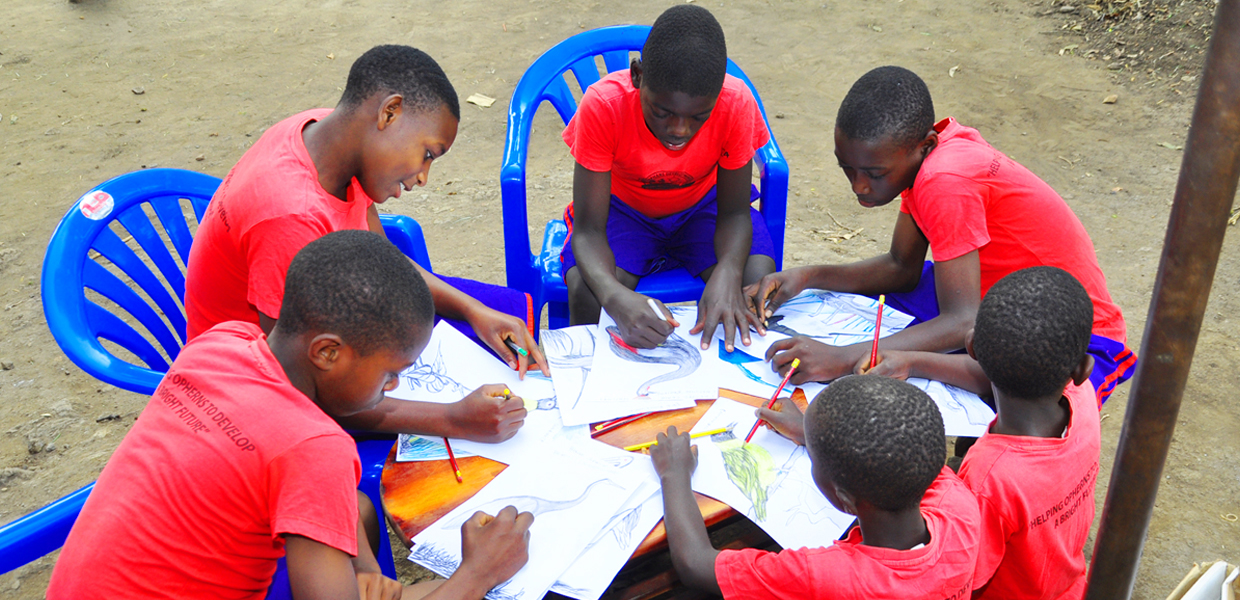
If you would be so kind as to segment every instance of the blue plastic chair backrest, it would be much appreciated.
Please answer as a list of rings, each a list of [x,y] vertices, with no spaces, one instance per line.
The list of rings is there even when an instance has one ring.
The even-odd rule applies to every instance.
[[[582,91],[601,79],[595,57],[601,56],[608,73],[630,67],[630,52],[640,52],[650,31],[650,25],[619,25],[595,29],[577,34],[555,45],[535,61],[522,77],[514,91],[508,114],[508,131],[501,170],[501,185],[504,191],[503,216],[505,239],[506,269],[509,287],[525,290],[537,288],[539,276],[530,247],[528,215],[525,193],[525,170],[534,115],[543,102],[550,102],[566,125],[577,109],[577,102],[564,75],[571,72]],[[750,89],[769,127],[764,107],[755,86],[732,60],[728,59],[727,72],[745,82]],[[767,157],[783,158],[773,137],[758,153],[760,170]],[[776,246],[782,252],[782,228]]]
[[[151,394],[185,341],[184,272],[193,238],[186,212],[199,221],[221,180],[208,175],[177,169],[150,169],[122,175],[106,182],[82,196],[61,221],[49,242],[42,273],[42,299],[48,325],[60,346],[74,363],[96,378],[127,390]],[[116,344],[145,364],[145,368],[122,359],[103,346],[101,339]],[[115,313],[122,312],[145,328],[145,336]],[[107,307],[94,300],[88,290],[112,305]]]

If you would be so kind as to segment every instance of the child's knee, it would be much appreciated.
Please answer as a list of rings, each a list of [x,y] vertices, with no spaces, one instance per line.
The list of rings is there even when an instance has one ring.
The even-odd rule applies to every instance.
[[[748,257],[744,271],[742,285],[749,285],[757,282],[764,276],[776,272],[775,260],[769,256],[761,254],[753,254]]]

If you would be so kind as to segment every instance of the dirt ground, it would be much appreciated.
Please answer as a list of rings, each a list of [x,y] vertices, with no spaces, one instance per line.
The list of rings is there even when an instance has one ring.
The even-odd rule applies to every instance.
[[[351,61],[375,43],[405,43],[425,49],[442,63],[462,98],[477,92],[499,99],[490,109],[465,103],[457,144],[435,166],[429,187],[383,206],[414,217],[425,227],[436,271],[498,283],[504,282],[498,177],[508,98],[525,68],[552,44],[584,29],[619,23],[650,23],[669,4],[665,1],[401,2],[390,0],[310,0],[276,3],[217,0],[177,3],[112,0],[9,0],[0,13],[0,375],[0,523],[18,517],[92,481],[147,400],[99,382],[69,363],[47,330],[38,293],[45,244],[67,207],[97,182],[144,167],[178,167],[221,176],[268,126],[301,109],[335,105]],[[866,210],[855,204],[832,156],[831,135],[836,108],[852,82],[871,67],[895,63],[918,71],[930,86],[940,116],[953,115],[1058,189],[1090,231],[1114,298],[1126,313],[1130,345],[1138,349],[1214,6],[1210,0],[1168,3],[983,0],[764,1],[723,2],[703,0],[724,26],[731,56],[755,81],[792,170],[786,260],[788,266],[864,258],[886,249],[897,209]],[[1240,241],[1231,236],[1224,249],[1137,582],[1136,598],[1163,598],[1194,561],[1240,557],[1240,425],[1233,402],[1240,385],[1240,342],[1230,321],[1240,310]],[[543,110],[536,121],[530,177],[532,238],[570,199],[571,165],[554,111]],[[1130,388],[1126,384],[1103,409],[1103,467],[1096,499],[1100,510]],[[0,578],[0,594],[23,599],[43,596],[54,555]]]

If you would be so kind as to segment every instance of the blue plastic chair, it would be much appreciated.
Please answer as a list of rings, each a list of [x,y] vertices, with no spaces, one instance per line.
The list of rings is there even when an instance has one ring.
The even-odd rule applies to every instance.
[[[63,218],[50,240],[42,272],[42,298],[46,319],[56,341],[75,364],[98,379],[127,390],[146,395],[151,395],[185,342],[186,324],[183,307],[185,280],[182,265],[187,263],[193,236],[184,212],[189,210],[199,222],[221,180],[208,175],[177,169],[150,169],[122,175],[104,183],[84,195]],[[5,549],[1,572],[23,565],[61,546],[93,483],[51,505],[0,528],[0,549]],[[361,489],[380,508],[380,474],[395,437],[367,434],[357,442],[363,469]],[[408,216],[380,215],[386,235],[404,253],[430,271],[430,262],[420,225]],[[395,578],[389,538],[381,535],[379,561],[386,575]],[[88,288],[122,311],[119,316],[87,295]],[[102,344],[105,340],[123,349],[137,361],[117,355]],[[125,314],[145,329],[145,336],[123,319]],[[112,228],[117,222],[132,240]],[[112,268],[105,267],[99,260],[106,260]]]
[[[551,48],[533,63],[518,82],[509,107],[507,136],[501,172],[501,186],[507,281],[508,286],[530,294],[539,315],[544,304],[548,304],[548,324],[552,329],[568,325],[567,289],[561,274],[560,254],[567,236],[567,227],[563,220],[553,220],[546,225],[539,254],[530,253],[526,184],[526,164],[534,114],[544,101],[550,102],[566,125],[578,106],[564,75],[571,72],[582,90],[601,79],[595,57],[601,56],[608,72],[629,68],[631,51],[640,51],[650,30],[648,25],[624,25],[600,28],[576,34]],[[760,176],[760,210],[770,232],[776,252],[776,269],[782,268],[788,185],[788,166],[773,136],[770,141],[756,153],[755,160]],[[669,302],[694,301],[700,298],[704,285],[696,276],[682,269],[644,277],[638,287],[639,292]],[[730,58],[726,72],[746,82],[762,109],[761,100],[753,84]]]

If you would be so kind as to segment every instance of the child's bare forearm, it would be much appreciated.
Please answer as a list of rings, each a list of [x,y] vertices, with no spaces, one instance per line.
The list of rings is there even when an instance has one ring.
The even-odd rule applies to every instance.
[[[386,433],[407,433],[442,436],[459,437],[458,429],[449,419],[451,405],[384,398],[375,408],[346,417],[337,419],[345,428]]]
[[[665,525],[672,562],[683,583],[689,586],[715,594],[721,594],[715,574],[714,566],[718,551],[711,545],[701,512],[691,488],[689,478],[685,476],[672,476],[663,478],[662,487],[665,515]]]
[[[605,232],[586,229],[584,230],[575,230],[572,237],[573,253],[582,277],[600,304],[606,307],[615,299],[616,295],[631,291],[616,278],[616,267],[614,255],[608,243]]]
[[[944,354],[932,352],[908,352],[905,357],[909,362],[909,376],[935,380],[962,388],[979,395],[988,395],[992,392],[989,380],[976,361],[966,354]]]

